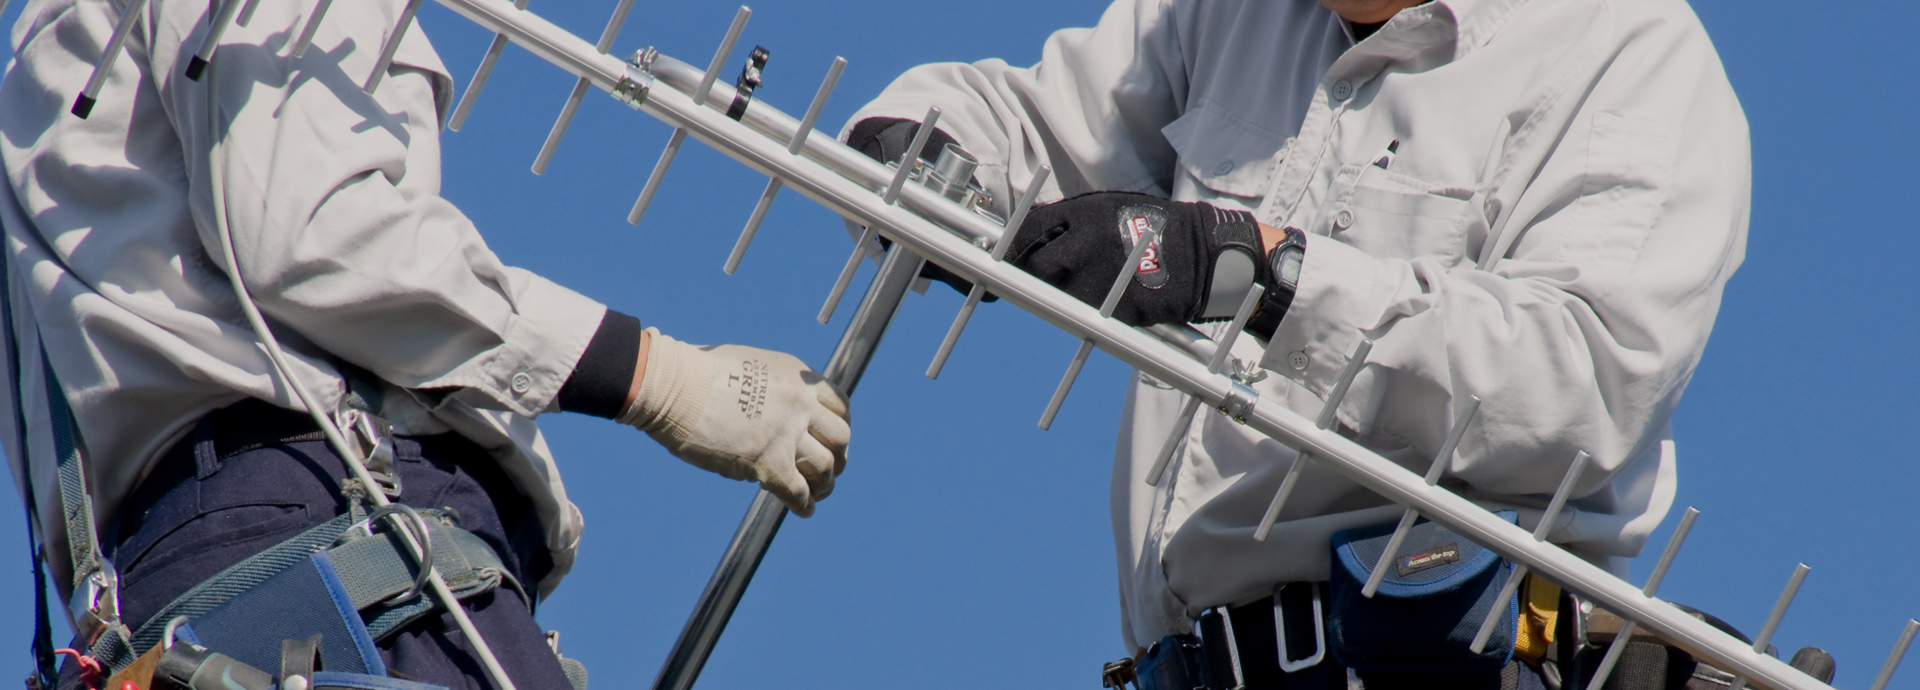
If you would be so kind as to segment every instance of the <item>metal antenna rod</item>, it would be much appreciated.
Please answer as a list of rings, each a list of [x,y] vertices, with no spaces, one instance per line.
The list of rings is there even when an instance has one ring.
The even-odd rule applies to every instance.
[[[81,93],[69,111],[76,116],[86,120],[97,101],[97,97],[114,65],[120,57],[132,29],[139,21],[147,4],[147,0],[133,0],[119,20],[102,56],[95,66]],[[6,0],[0,0],[0,11],[4,11]]]
[[[324,17],[330,8],[333,0],[318,0],[314,9],[309,15],[306,23],[295,42],[291,52],[292,57],[297,59],[303,57],[306,51],[310,46]]]
[[[450,131],[459,131],[498,61],[510,41],[505,34],[496,33],[448,122],[447,127]],[[528,0],[515,0],[514,5],[515,10],[524,10],[528,4]],[[623,7],[629,4],[629,0],[622,3]]]
[[[1216,348],[1208,365],[1208,372],[1217,374],[1223,373],[1227,362],[1231,360],[1231,349],[1253,314],[1257,309],[1266,290],[1264,285],[1255,284],[1243,299],[1222,339],[1216,343]],[[1146,476],[1147,485],[1156,487],[1181,441],[1185,438],[1202,401],[1198,395],[1189,395],[1173,427]]]
[[[1910,619],[1906,625],[1901,635],[1870,689],[1871,690],[1884,690],[1915,637],[1916,633],[1920,631],[1920,621]]]
[[[591,84],[589,80],[583,77],[578,79],[559,117],[553,126],[532,168],[534,175],[543,174]],[[600,54],[607,54],[616,39],[633,4],[633,0],[620,0],[594,49]],[[474,92],[470,86],[469,95]],[[460,113],[456,113],[456,118],[460,117]]]
[[[415,17],[423,0],[408,0],[396,27],[384,46],[374,69],[368,78],[363,88],[366,93],[372,94],[382,81],[395,56],[404,36],[411,28]]]
[[[734,274],[783,184],[778,176],[771,177],[723,268],[723,272],[729,275]],[[804,145],[806,139],[812,132],[819,116],[838,81],[847,63],[844,57],[836,57],[789,144],[788,151],[796,156]],[[580,82],[585,85],[586,79]]]
[[[1363,339],[1354,351],[1331,392],[1316,422],[1317,428],[1324,430],[1331,429],[1337,418],[1337,410],[1358,374],[1364,366],[1374,344],[1370,339]],[[1288,471],[1255,532],[1254,538],[1258,541],[1265,541],[1305,467],[1312,459],[1312,453],[1302,450]]]
[[[1542,514],[1532,534],[1533,540],[1538,543],[1544,543],[1566,502],[1570,497],[1590,461],[1590,455],[1585,451],[1579,451],[1546,509]],[[1490,610],[1469,647],[1476,654],[1481,653],[1500,620],[1508,609],[1503,605],[1496,605]],[[1516,564],[1496,602],[1505,602],[1514,595],[1528,572],[1526,564]]]
[[[1470,396],[1466,411],[1461,415],[1433,461],[1424,479],[1428,486],[1436,486],[1451,463],[1458,444],[1477,415],[1482,400],[1477,396]],[[1362,591],[1363,597],[1370,598],[1376,593],[1388,567],[1393,561],[1408,532],[1418,517],[1418,510],[1410,507],[1404,511],[1401,519]]]
[[[237,21],[237,25],[244,28],[249,25],[258,7],[258,0],[246,0],[239,14]]]
[[[656,690],[687,690],[693,686],[788,512],[776,498],[762,489],[756,497],[679,636],[652,687]],[[924,262],[897,242],[888,255],[822,373],[828,381],[851,397],[879,343]]]
[[[1121,267],[1100,308],[1100,317],[1111,318],[1126,290],[1140,270],[1140,265],[1146,253],[1160,237],[1156,231],[1150,229],[1133,238],[1134,244],[1126,263]],[[1058,385],[1038,424],[1040,429],[1048,430],[1089,356],[1094,344],[1092,339],[1083,339],[1067,371]]]
[[[686,129],[676,127],[626,220],[636,226],[640,221],[663,181],[668,169],[687,136]],[[751,8],[741,6],[707,70],[704,74],[699,87],[691,96],[694,106],[704,105],[708,92],[751,15]]]
[[[243,0],[228,0],[220,6],[218,13],[205,34],[200,48],[190,60],[184,72],[188,79],[198,81],[212,58],[226,29],[233,21],[236,12],[240,9]]]
[[[1041,190],[1052,171],[1049,165],[1042,164],[1037,169],[1032,180],[1014,208],[1014,212],[1002,229],[1001,235],[995,242],[991,255],[995,262],[1004,261],[1012,240],[1035,202]],[[937,379],[972,314],[986,294],[985,287],[976,283],[970,290],[961,308],[949,329],[925,375],[930,379]]]
[[[1769,645],[1771,636],[1776,630],[1792,602],[1810,569],[1806,564],[1800,563],[1796,568],[1788,583],[1777,600],[1766,622],[1754,641],[1753,651],[1757,653],[1765,653]],[[1740,690],[1746,686],[1748,679],[1743,675],[1739,675],[1729,690]]]
[[[1689,506],[1642,590],[1645,596],[1652,598],[1699,514],[1697,510]],[[1638,621],[1628,618],[1608,648],[1601,662],[1593,673],[1586,690],[1602,690],[1608,677],[1622,654],[1628,641],[1638,629]]]
[[[930,138],[941,112],[938,106],[929,108],[917,132],[908,149],[904,154],[882,197],[884,203],[890,206],[896,203],[906,180],[910,176]],[[817,321],[822,324],[829,323],[857,270],[860,262],[866,255],[867,246],[878,237],[878,227],[869,225],[863,232],[837,279],[826,302],[817,317]]]

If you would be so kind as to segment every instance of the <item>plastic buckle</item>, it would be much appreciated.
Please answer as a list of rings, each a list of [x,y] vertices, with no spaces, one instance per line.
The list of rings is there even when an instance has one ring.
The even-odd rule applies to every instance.
[[[1326,651],[1321,584],[1317,582],[1305,583],[1284,583],[1275,586],[1273,594],[1273,611],[1279,666],[1284,672],[1293,673],[1315,666],[1324,660]],[[1286,616],[1283,601],[1282,590],[1288,586],[1301,584],[1311,586],[1312,614],[1315,643],[1314,654],[1302,659],[1288,659],[1288,651]]]
[[[77,596],[69,603],[69,613],[79,637],[91,644],[105,628],[120,623],[118,608],[118,574],[110,562],[96,554],[93,559],[94,571],[84,579],[84,588],[75,592]]]
[[[400,497],[402,486],[395,467],[391,424],[378,416],[355,409],[347,409],[335,415],[338,426],[351,432],[360,452],[364,453],[366,468],[384,494],[390,498]]]

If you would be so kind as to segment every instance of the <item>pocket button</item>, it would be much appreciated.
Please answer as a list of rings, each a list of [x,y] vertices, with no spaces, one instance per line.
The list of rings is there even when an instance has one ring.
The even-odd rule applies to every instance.
[[[1297,350],[1288,355],[1287,364],[1297,371],[1304,371],[1310,363],[1309,355],[1303,350]]]
[[[1229,174],[1235,169],[1236,165],[1233,161],[1227,160],[1219,163],[1213,170],[1213,176],[1223,176]]]
[[[1335,214],[1334,221],[1335,227],[1340,230],[1345,230],[1349,228],[1353,225],[1356,216],[1350,208],[1342,208]]]

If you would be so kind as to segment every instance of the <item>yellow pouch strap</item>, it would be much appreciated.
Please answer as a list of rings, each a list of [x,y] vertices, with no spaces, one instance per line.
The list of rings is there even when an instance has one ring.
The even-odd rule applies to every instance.
[[[1553,641],[1558,618],[1561,589],[1554,583],[1529,572],[1523,581],[1520,594],[1521,610],[1519,618],[1520,628],[1516,633],[1515,656],[1531,664],[1536,664],[1544,658],[1549,646]]]

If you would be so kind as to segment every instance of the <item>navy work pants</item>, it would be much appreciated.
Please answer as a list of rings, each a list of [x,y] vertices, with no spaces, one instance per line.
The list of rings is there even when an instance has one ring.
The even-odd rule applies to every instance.
[[[211,413],[166,454],[121,511],[121,516],[103,539],[103,549],[122,574],[120,600],[123,618],[134,630],[173,599],[235,563],[347,511],[341,487],[348,471],[307,416],[251,400]],[[452,508],[461,526],[492,545],[509,571],[531,590],[551,569],[551,561],[533,508],[483,449],[457,434],[395,438],[396,465],[403,494],[394,500],[419,508]],[[462,602],[516,687],[526,690],[569,690],[571,686],[521,595],[504,586]],[[450,614],[423,617],[377,644],[391,676],[461,690],[495,687]],[[77,671],[66,663],[59,688],[78,688]]]

